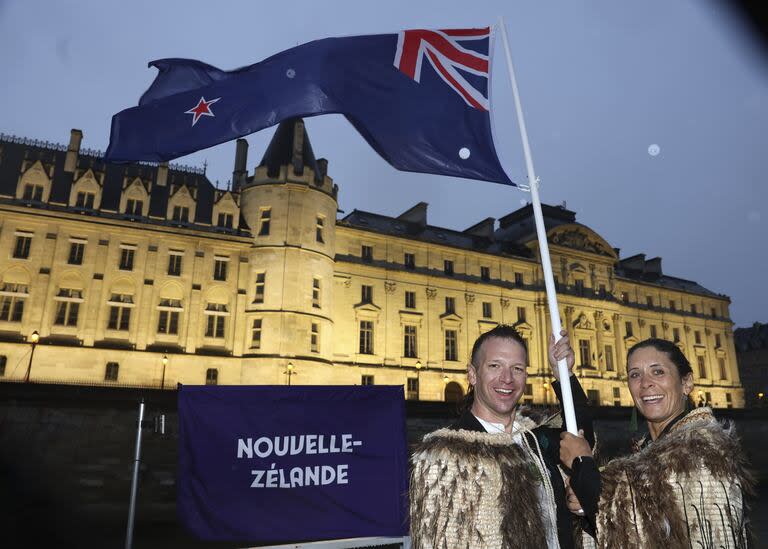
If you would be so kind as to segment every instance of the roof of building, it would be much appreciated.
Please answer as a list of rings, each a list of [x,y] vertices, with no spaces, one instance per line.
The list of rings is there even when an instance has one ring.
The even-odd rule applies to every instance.
[[[79,149],[75,172],[65,172],[64,166],[68,146],[55,143],[33,140],[0,134],[0,197],[15,197],[17,184],[25,161],[33,163],[39,160],[45,168],[54,165],[49,202],[38,206],[53,209],[68,209],[71,190],[77,176],[92,170],[98,180],[103,175],[102,194],[99,215],[125,216],[119,213],[121,196],[125,184],[139,178],[150,190],[149,195],[148,214],[152,223],[179,223],[165,220],[168,202],[171,195],[184,184],[196,198],[195,218],[189,224],[212,225],[213,206],[219,194],[226,191],[215,188],[205,175],[205,170],[201,168],[172,164],[168,167],[165,185],[158,183],[159,165],[155,163],[116,164],[105,162],[101,151]],[[240,226],[245,228],[244,220]]]
[[[737,328],[734,332],[734,341],[737,351],[744,352],[757,350],[768,349],[768,324],[756,322],[751,327],[745,328]]]

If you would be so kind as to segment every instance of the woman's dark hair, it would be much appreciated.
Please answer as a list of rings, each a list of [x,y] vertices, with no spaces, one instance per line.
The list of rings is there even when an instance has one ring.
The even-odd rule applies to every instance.
[[[667,340],[656,338],[650,338],[637,343],[630,348],[627,354],[627,365],[631,355],[637,350],[649,347],[666,354],[671,361],[676,367],[681,379],[693,372],[689,361],[675,343]]]
[[[480,335],[476,340],[473,345],[470,358],[471,364],[476,368],[480,366],[477,363],[482,345],[489,339],[494,338],[512,340],[520,344],[525,351],[527,357],[527,345],[525,340],[516,329],[513,325],[499,324],[492,329]],[[470,409],[474,401],[474,387],[470,386],[468,392],[458,406],[460,412],[465,411]]]

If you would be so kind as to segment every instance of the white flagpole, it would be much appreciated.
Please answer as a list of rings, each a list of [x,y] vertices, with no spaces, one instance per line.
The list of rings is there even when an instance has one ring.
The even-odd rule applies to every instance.
[[[505,48],[507,64],[511,82],[516,110],[526,163],[540,253],[551,323],[551,327],[557,342],[560,338],[561,326],[551,262],[543,217],[538,191],[539,181],[535,174],[526,127],[513,66],[508,39],[504,22],[501,16],[499,22]],[[557,365],[562,393],[562,405],[565,417],[567,431],[577,436],[578,432],[568,371],[566,360],[560,360]]]

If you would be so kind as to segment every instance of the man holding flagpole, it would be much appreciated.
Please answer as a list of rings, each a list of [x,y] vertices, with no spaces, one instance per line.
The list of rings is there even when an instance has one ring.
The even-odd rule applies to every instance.
[[[413,457],[410,489],[412,547],[419,549],[466,547],[476,549],[512,547],[572,548],[575,517],[566,506],[564,484],[559,469],[559,439],[563,423],[559,415],[542,422],[534,420],[527,409],[517,406],[526,386],[528,361],[526,342],[512,326],[500,325],[478,337],[473,347],[468,372],[471,390],[467,398],[467,408],[455,424],[427,435]],[[561,359],[566,361],[569,373],[574,363],[574,354],[566,333],[557,343],[550,337],[549,362],[555,377],[559,379],[557,364]],[[570,376],[570,384],[581,426],[586,429],[587,440],[593,440],[587,399],[575,376]],[[561,384],[557,381],[552,384],[556,394],[561,399]]]

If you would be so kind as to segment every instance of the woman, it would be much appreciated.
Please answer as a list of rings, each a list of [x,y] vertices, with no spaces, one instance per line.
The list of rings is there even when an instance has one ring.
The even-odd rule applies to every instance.
[[[646,419],[649,433],[639,443],[633,456],[613,460],[599,472],[585,439],[565,433],[561,435],[560,458],[572,471],[569,493],[569,509],[586,516],[596,534],[597,546],[603,548],[691,548],[748,547],[743,494],[751,490],[752,482],[733,427],[718,423],[709,408],[690,408],[688,399],[693,389],[692,372],[689,362],[673,342],[657,339],[649,339],[632,346],[627,357],[628,386],[636,407]]]

